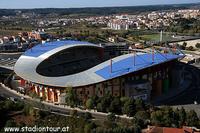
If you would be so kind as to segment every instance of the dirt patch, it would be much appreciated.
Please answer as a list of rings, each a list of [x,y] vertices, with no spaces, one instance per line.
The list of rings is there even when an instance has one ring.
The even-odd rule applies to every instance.
[[[32,126],[30,125],[34,125],[35,121],[35,118],[32,116],[18,115],[14,116],[12,118],[16,123],[18,125],[22,125],[23,124],[28,125]]]

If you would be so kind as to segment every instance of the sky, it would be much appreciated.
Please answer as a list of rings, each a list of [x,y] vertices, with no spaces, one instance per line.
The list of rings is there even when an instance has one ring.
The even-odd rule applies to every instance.
[[[172,4],[187,3],[191,3],[200,2],[200,0],[0,0],[0,8],[9,9],[31,8],[69,8],[87,7],[101,7],[120,6],[131,6],[144,5],[148,5],[167,4]]]

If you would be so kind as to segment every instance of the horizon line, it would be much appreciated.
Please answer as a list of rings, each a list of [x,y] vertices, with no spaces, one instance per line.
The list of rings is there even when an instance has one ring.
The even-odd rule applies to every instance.
[[[172,4],[174,3],[164,4],[156,4],[150,5],[152,4],[141,5],[137,5],[127,6],[129,5],[125,6],[127,5],[117,6],[92,6],[94,7],[90,6],[76,7],[65,7],[67,8],[63,7],[41,7],[25,8],[0,8],[0,10],[27,10],[42,9],[75,9],[90,8],[110,8],[125,7],[136,7],[151,6],[160,6],[175,5],[185,5],[196,4],[200,4],[200,2],[195,2],[191,3],[180,3]]]

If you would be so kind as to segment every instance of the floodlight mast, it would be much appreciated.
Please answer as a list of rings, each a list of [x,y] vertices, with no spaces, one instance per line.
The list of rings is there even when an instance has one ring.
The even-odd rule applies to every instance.
[[[112,73],[112,58],[110,61],[110,73]]]

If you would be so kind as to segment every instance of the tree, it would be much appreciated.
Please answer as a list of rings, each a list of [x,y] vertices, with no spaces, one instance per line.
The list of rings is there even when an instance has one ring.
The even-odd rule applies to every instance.
[[[5,127],[15,127],[16,125],[15,121],[13,120],[8,120],[5,125]]]
[[[100,103],[98,103],[97,106],[97,111],[100,112],[106,112],[106,106],[104,104]]]
[[[135,101],[136,111],[140,111],[145,110],[145,105],[144,101],[140,98],[141,99],[136,99]]]
[[[23,113],[26,115],[32,115],[33,117],[34,113],[34,109],[31,105],[27,104],[24,106]]]
[[[182,107],[179,111],[179,126],[181,126],[185,125],[186,117],[186,112],[184,108]]]
[[[131,98],[127,97],[121,97],[120,100],[122,105],[123,105]]]
[[[144,111],[138,111],[135,115],[136,118],[146,120],[150,119],[150,114],[148,112]]]
[[[187,47],[187,42],[183,42],[182,46],[183,45],[185,47]]]
[[[136,118],[133,120],[137,120],[132,122],[138,124],[141,126],[139,127],[145,128],[148,123],[149,123],[150,117],[149,113],[148,113],[144,111],[139,111],[135,114],[134,118]]]
[[[179,46],[178,46],[181,50],[185,50],[187,48],[185,46],[181,45]]]
[[[163,122],[164,126],[171,127],[173,125],[174,119],[174,113],[172,108],[168,106],[165,107],[164,106],[161,110],[163,111]]]
[[[176,109],[175,112],[171,107],[167,106],[166,107],[162,107],[162,108],[151,113],[151,123],[154,125],[158,126],[173,127],[182,127],[182,125],[180,124],[184,123],[185,119],[184,121],[185,114],[184,110],[181,110],[181,111]],[[182,111],[182,113],[180,112]]]
[[[112,122],[115,122],[116,118],[115,114],[113,113],[111,113],[107,115],[107,119]]]
[[[78,101],[78,99],[73,89],[71,88],[73,87],[69,87],[65,89],[67,90],[66,97],[66,101],[67,105],[71,106],[72,107],[76,106]]]
[[[14,109],[13,105],[14,105],[12,101],[10,100],[6,100],[3,105],[3,107],[4,109],[10,111],[8,110],[13,110]]]
[[[97,127],[94,132],[97,133],[105,133],[105,131],[106,133],[105,128],[101,127]]]
[[[182,127],[182,125],[180,125],[180,118],[179,114],[180,110],[177,108],[174,110],[173,119],[175,127],[180,128],[178,127]]]
[[[109,107],[112,100],[112,96],[110,94],[106,94],[105,96],[99,99],[99,103],[97,105],[97,111],[104,112],[108,112],[109,111]]]
[[[86,103],[86,108],[89,109],[93,109],[94,107],[94,103],[93,98],[92,100],[91,98],[87,100]]]
[[[136,125],[140,127],[141,129],[141,127],[144,128],[147,126],[144,126],[144,120],[134,117],[133,117],[132,121],[133,125]]]
[[[122,109],[123,114],[126,114],[128,116],[133,116],[135,113],[135,109],[134,100],[132,99],[130,99],[126,101]]]
[[[94,103],[94,107],[96,107],[98,103],[99,98],[96,94],[95,96],[92,96],[91,99],[92,99]]]
[[[84,126],[84,133],[91,133],[92,131],[92,129],[96,128],[96,124],[93,122],[89,123]]]
[[[188,126],[192,126],[199,127],[199,119],[195,111],[193,110],[192,110],[187,113],[187,117],[186,122]]]
[[[196,46],[196,48],[200,48],[200,43],[198,43],[194,46]]]
[[[92,114],[88,112],[87,111],[84,115],[84,119],[87,121],[92,118]]]
[[[37,99],[41,98],[35,93],[37,92],[31,92],[30,91],[29,96],[33,98]]]
[[[163,118],[164,114],[163,111],[159,110],[152,112],[151,115],[151,123],[154,125],[159,126],[163,126],[163,120],[164,122]]]
[[[15,111],[19,111],[23,109],[24,107],[24,103],[19,101],[18,101],[14,104],[12,104],[12,109],[10,110]]]
[[[113,101],[111,103],[109,109],[110,112],[118,114],[121,114],[121,103],[120,98],[116,97],[115,97]]]
[[[141,127],[139,125],[135,124],[133,124],[133,129],[134,133],[141,133]]]
[[[187,50],[192,51],[194,50],[194,47],[192,46],[188,46],[190,47],[186,48]]]

